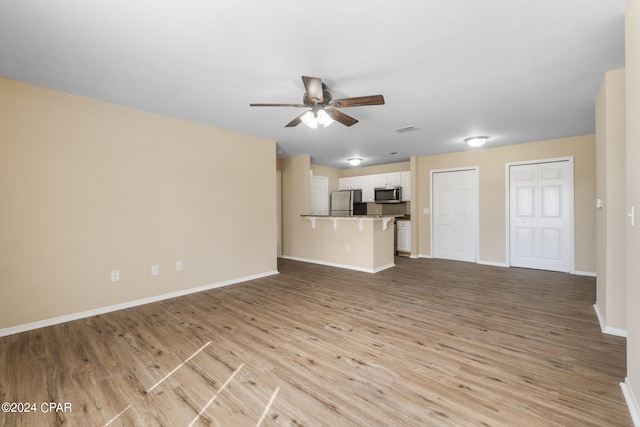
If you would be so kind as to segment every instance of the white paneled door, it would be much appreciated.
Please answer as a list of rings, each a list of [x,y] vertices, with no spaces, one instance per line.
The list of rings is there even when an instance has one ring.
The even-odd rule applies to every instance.
[[[433,172],[433,257],[438,258],[472,262],[477,262],[476,246],[477,234],[477,210],[478,200],[477,169],[468,170],[437,172]]]
[[[510,266],[567,272],[571,271],[571,234],[573,183],[573,168],[569,160],[535,164],[513,165],[509,166],[510,256]]]
[[[319,215],[329,215],[329,193],[328,191],[329,181],[328,177],[312,175],[311,180],[311,193],[310,214]]]

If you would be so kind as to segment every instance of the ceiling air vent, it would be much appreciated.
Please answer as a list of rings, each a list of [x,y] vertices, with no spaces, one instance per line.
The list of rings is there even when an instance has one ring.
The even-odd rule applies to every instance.
[[[406,126],[398,128],[392,130],[392,132],[401,133],[403,133],[417,130],[417,127],[414,125],[410,125]]]

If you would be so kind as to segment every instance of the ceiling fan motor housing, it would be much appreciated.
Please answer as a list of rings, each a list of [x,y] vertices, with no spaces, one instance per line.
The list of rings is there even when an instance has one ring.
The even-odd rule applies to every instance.
[[[323,86],[323,101],[322,103],[318,102],[315,102],[312,98],[311,100],[306,92],[305,92],[303,96],[303,104],[309,106],[309,107],[313,107],[317,105],[327,106],[332,99],[332,97],[329,91],[324,88],[324,83]]]

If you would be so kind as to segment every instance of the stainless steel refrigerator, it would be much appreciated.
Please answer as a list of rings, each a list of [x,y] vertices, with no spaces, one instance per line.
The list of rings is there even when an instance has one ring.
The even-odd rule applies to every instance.
[[[331,197],[331,208],[330,214],[333,216],[349,216],[354,215],[354,205],[358,203],[362,203],[362,190],[341,190],[343,191],[332,192]]]

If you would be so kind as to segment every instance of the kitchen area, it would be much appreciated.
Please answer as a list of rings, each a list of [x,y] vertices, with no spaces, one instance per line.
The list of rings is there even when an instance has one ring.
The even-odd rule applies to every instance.
[[[309,223],[306,231],[311,257],[300,260],[371,272],[373,273],[395,266],[394,259],[396,255],[411,256],[410,187],[410,173],[400,172],[339,178],[338,191],[324,192],[322,186],[313,185],[311,213],[301,215]],[[311,181],[321,183],[323,177],[317,177]]]

